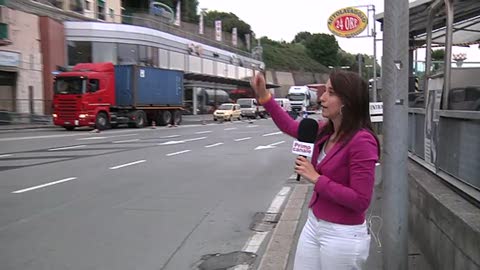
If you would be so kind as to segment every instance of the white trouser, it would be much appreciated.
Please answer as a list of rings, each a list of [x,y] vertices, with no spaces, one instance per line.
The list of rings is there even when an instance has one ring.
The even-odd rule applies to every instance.
[[[362,268],[369,254],[370,238],[365,221],[362,225],[347,225],[337,224],[317,219],[314,215],[311,209],[309,209],[307,222],[304,226],[299,239],[294,262],[294,270],[358,270]]]

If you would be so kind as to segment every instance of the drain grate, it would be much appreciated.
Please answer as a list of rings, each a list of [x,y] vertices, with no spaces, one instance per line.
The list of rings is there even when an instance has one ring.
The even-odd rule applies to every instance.
[[[280,217],[280,213],[274,213],[258,212],[254,215],[252,224],[250,225],[250,229],[254,231],[261,232],[266,232],[270,231],[274,228],[276,223],[278,223]]]
[[[201,259],[201,263],[197,267],[198,270],[226,270],[233,267],[240,265],[252,265],[254,262],[257,256],[255,253],[240,251],[230,252],[232,253],[219,254],[221,253],[203,255]]]

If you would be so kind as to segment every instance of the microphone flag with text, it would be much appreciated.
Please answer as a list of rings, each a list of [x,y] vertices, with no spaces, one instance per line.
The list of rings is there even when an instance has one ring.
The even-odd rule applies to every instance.
[[[310,157],[313,155],[314,143],[317,137],[318,131],[318,121],[311,118],[305,118],[301,120],[299,125],[297,137],[299,139],[295,141],[294,140],[292,148],[292,153],[302,156],[306,157]],[[300,179],[300,174],[297,174],[297,181],[301,180]]]

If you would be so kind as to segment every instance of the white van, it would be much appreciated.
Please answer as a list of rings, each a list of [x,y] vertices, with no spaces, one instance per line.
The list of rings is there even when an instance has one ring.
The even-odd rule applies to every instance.
[[[284,110],[288,112],[291,111],[291,104],[289,99],[285,98],[275,98],[275,100],[279,106],[283,108]]]
[[[236,103],[240,105],[242,118],[243,117],[254,118],[263,117],[261,118],[265,118],[267,117],[267,113],[264,108],[264,107],[258,104],[256,100],[257,99],[251,98],[239,98]]]

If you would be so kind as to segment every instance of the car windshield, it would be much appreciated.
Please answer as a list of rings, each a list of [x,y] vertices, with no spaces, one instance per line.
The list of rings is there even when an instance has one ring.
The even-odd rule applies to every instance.
[[[61,77],[56,79],[55,84],[54,91],[55,89],[55,94],[81,94],[85,93],[85,88],[84,81],[86,80],[76,77]]]
[[[252,103],[251,100],[238,100],[237,102],[240,106],[242,108],[250,108],[252,107]]]
[[[230,105],[224,104],[223,104],[217,109],[222,110],[231,110],[233,106],[234,105],[228,104]]]
[[[305,95],[303,94],[290,94],[289,97],[290,100],[295,101],[301,101],[305,99]]]

